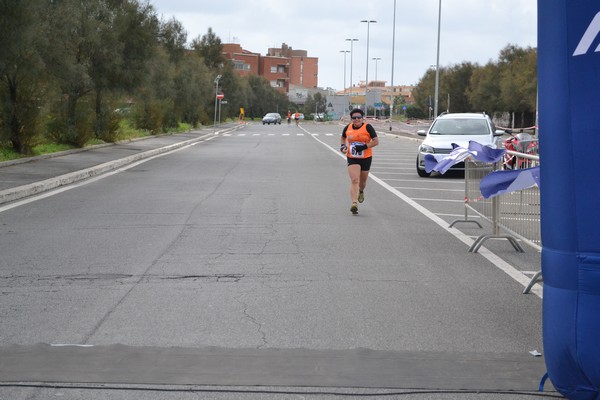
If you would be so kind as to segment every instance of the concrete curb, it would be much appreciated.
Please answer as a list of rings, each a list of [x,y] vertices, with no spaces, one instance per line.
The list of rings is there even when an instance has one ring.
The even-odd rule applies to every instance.
[[[20,158],[12,160],[4,161],[0,162],[0,168],[15,165],[27,163],[40,160],[59,157],[67,155],[74,154],[107,147],[123,144],[133,143],[139,141],[169,136],[174,136],[178,134],[183,134],[192,132],[195,130],[190,130],[190,131],[171,134],[152,135],[148,136],[122,140],[112,143],[106,143],[94,145],[88,147],[71,149],[52,153],[29,157]]]
[[[19,200],[27,197],[45,192],[67,185],[97,176],[117,169],[137,161],[172,151],[177,149],[203,140],[209,137],[236,130],[244,126],[243,124],[214,133],[207,133],[199,137],[151,150],[143,152],[119,159],[100,164],[92,167],[50,178],[45,180],[0,191],[0,205]]]

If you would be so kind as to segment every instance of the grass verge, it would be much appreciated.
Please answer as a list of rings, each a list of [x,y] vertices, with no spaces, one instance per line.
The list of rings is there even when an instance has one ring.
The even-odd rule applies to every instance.
[[[0,145],[0,162],[54,153],[67,150],[74,149],[75,147],[71,145],[54,143],[41,143],[33,147],[33,154],[29,155],[23,155],[13,150],[12,148]],[[118,136],[118,141],[129,140],[146,137],[153,136],[149,131],[145,130],[136,129],[132,127],[128,120],[125,119],[120,122],[120,128]],[[173,134],[186,132],[192,129],[192,125],[188,124],[180,123],[177,128],[170,128],[165,134]],[[88,147],[105,143],[104,141],[97,139],[92,139],[83,147]]]

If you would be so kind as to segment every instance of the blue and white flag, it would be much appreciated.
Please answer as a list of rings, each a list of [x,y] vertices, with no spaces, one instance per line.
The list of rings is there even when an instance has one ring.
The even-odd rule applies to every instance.
[[[472,153],[475,159],[482,162],[495,163],[501,160],[505,153],[505,149],[498,149],[485,145],[483,145],[475,141],[469,141],[469,149]]]
[[[540,185],[540,166],[531,168],[514,170],[502,170],[492,172],[483,178],[480,184],[480,191],[485,198],[493,197],[502,194],[521,190]]]
[[[446,156],[429,154],[424,156],[425,165],[425,169],[428,174],[434,170],[443,174],[454,165],[465,160],[466,158],[471,157],[479,161],[491,163],[495,163],[501,159],[505,152],[505,149],[496,149],[486,146],[474,141],[469,141],[469,145],[468,148],[462,147],[452,142],[453,151]]]

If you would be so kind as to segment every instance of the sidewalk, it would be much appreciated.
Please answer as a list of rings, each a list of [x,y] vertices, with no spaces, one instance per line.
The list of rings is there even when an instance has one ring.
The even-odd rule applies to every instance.
[[[185,133],[171,135],[153,136],[115,144],[99,145],[84,149],[78,149],[35,157],[4,162],[0,162],[0,205],[21,199],[111,171],[136,161],[170,151],[202,140],[215,134],[211,126],[203,129],[195,130]],[[228,124],[220,127],[217,133],[238,129],[244,125]]]

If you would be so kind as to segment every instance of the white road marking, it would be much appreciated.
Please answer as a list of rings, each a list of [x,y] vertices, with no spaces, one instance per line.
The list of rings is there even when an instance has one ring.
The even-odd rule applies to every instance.
[[[470,248],[474,242],[474,239],[455,228],[450,228],[447,222],[416,202],[417,199],[412,199],[374,175],[370,174],[371,179],[418,211],[464,243]],[[531,278],[495,254],[482,245],[476,253],[482,256],[525,288],[528,286]],[[346,158],[342,153],[317,138],[313,136],[313,138],[328,148],[339,157]],[[541,298],[543,297],[541,286],[537,284],[532,287],[531,292]],[[430,199],[420,199],[423,200],[432,200]]]

